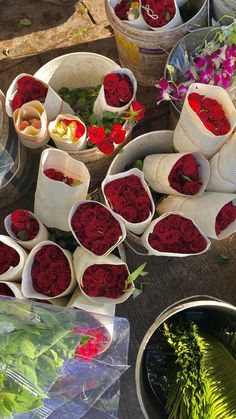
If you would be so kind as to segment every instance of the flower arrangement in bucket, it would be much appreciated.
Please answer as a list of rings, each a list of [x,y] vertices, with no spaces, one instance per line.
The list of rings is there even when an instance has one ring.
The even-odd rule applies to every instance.
[[[196,37],[190,34],[186,35],[186,44],[185,38],[178,43],[172,53],[165,69],[165,77],[159,80],[156,86],[158,88],[157,105],[164,100],[170,100],[174,102],[180,112],[184,99],[190,86],[194,82],[219,86],[227,90],[233,102],[236,102],[235,88],[236,84],[235,71],[236,49],[235,34],[236,21],[231,17],[230,19],[231,23],[222,27],[217,27],[209,29],[202,29],[198,31],[199,44],[196,48]],[[192,47],[189,47],[191,37],[193,38]]]
[[[145,109],[140,103],[135,100],[137,88],[137,83],[131,71],[127,69],[119,69],[103,75],[101,84],[90,87],[76,88],[70,89],[61,85],[57,94],[50,86],[33,76],[22,74],[16,77],[7,92],[6,107],[9,116],[13,116],[16,131],[20,140],[27,148],[42,148],[51,139],[48,145],[73,153],[96,146],[102,154],[110,154],[126,140],[134,125],[143,117]]]

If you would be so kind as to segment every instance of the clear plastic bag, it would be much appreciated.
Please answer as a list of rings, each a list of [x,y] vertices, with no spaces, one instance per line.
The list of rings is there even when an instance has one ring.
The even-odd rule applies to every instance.
[[[42,418],[76,418],[83,417],[99,399],[120,377],[127,370],[127,358],[129,335],[129,325],[126,319],[96,315],[80,310],[75,310],[23,300],[19,300],[2,297],[0,303],[0,415],[21,419]],[[106,344],[102,346],[94,337],[106,329]],[[91,350],[89,341],[93,346],[93,352],[77,351],[86,346]],[[114,411],[117,411],[117,398],[114,398]],[[97,346],[97,356],[94,350],[94,345]]]
[[[4,180],[4,178],[9,171],[10,171],[14,164],[14,162],[11,156],[7,151],[2,145],[0,142],[0,188],[3,184]]]

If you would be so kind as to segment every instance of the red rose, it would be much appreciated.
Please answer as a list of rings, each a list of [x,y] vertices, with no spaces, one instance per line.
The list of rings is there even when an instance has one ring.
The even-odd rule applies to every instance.
[[[216,218],[215,227],[216,234],[218,235],[225,229],[233,222],[236,220],[236,207],[232,204],[232,200],[231,202],[227,203],[219,212]]]
[[[129,221],[127,222],[135,223],[137,218],[137,210],[132,206],[124,206],[119,212],[125,220]]]
[[[30,86],[30,90],[29,88],[31,100],[37,100],[45,98],[47,94],[47,91],[48,89],[42,85],[43,84],[37,81],[34,81]]]
[[[17,93],[14,97],[12,101],[11,102],[11,106],[13,111],[14,111],[22,106],[24,102],[23,101],[22,97]]]
[[[129,79],[129,82],[125,80],[121,80],[118,85],[118,92],[120,100],[121,100],[125,103],[127,103],[132,99],[133,93],[133,88],[131,83]]]
[[[45,255],[51,260],[55,259],[59,256],[63,256],[65,257],[62,251],[58,246],[54,245],[47,245],[45,246],[44,247]]]
[[[103,127],[97,126],[93,126],[88,129],[88,136],[89,140],[91,143],[96,144],[100,143],[105,139],[106,133],[105,129]]]
[[[118,93],[119,92],[115,91],[111,93],[105,93],[105,98],[107,105],[114,107],[119,107],[121,106],[120,102],[120,98]]]
[[[109,136],[109,140],[115,143],[116,144],[120,144],[125,141],[126,131],[121,124],[114,124],[112,128],[111,132]]]
[[[34,81],[33,77],[29,76],[22,76],[17,82],[18,89],[21,90],[29,90],[31,86]]]
[[[97,144],[98,149],[104,154],[108,155],[109,154],[113,153],[114,149],[114,146],[112,142],[108,139],[106,140],[101,142]]]
[[[11,221],[15,228],[16,228],[19,230],[23,230],[28,226],[29,226],[30,219],[29,212],[25,210],[21,209],[16,209],[11,215]]]
[[[55,176],[54,180],[59,181],[63,181],[64,177],[63,173],[59,171],[57,171],[55,172]]]
[[[200,190],[202,186],[202,183],[195,181],[197,182],[191,181],[193,182],[186,182],[183,186],[183,193],[187,195],[196,195]]]
[[[46,174],[44,175],[50,178],[50,179],[55,180],[56,173],[55,169],[48,168],[50,169],[45,169],[43,173]]]
[[[105,240],[97,240],[93,242],[91,250],[94,253],[99,256],[103,255],[109,250],[112,245],[112,244],[105,242],[103,241]]]
[[[144,117],[145,112],[145,108],[142,104],[135,100],[131,104],[131,108],[132,106],[133,112],[137,113],[136,114],[135,117],[136,121],[141,121]]]
[[[75,121],[76,123],[76,131],[75,133],[76,137],[80,138],[84,135],[85,131],[85,126],[81,123],[79,121]]]
[[[60,293],[64,292],[70,285],[71,280],[71,276],[70,273],[65,272],[60,275],[60,276],[57,280],[57,285],[60,291]]]
[[[108,288],[106,291],[105,297],[106,296],[108,298],[110,298],[115,299],[120,297],[120,290],[116,288],[118,287],[113,287],[115,288]]]
[[[119,80],[120,78],[119,74],[115,73],[111,73],[104,76],[104,81],[103,83],[105,91],[110,92],[108,93],[113,92],[117,89]]]

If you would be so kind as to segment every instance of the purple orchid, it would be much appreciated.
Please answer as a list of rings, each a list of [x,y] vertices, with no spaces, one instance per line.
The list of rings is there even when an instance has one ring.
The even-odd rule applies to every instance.
[[[158,105],[164,100],[170,100],[173,98],[173,94],[176,90],[177,88],[174,82],[168,80],[164,78],[163,78],[155,85],[159,90],[157,98],[157,105]]]
[[[212,80],[213,82],[214,76],[214,69],[213,67],[208,67],[206,70],[202,70],[199,74],[199,79],[200,83],[207,84],[209,84]]]

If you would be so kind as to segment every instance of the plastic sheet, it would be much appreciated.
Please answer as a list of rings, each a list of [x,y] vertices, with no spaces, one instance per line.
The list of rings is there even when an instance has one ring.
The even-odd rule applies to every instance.
[[[0,413],[7,413],[4,408],[14,411],[12,417],[20,419],[47,418],[81,418],[92,408],[104,411],[104,415],[117,414],[119,391],[118,380],[127,368],[127,357],[129,337],[129,325],[126,319],[102,316],[93,314],[80,310],[69,310],[57,306],[47,305],[29,301],[1,297],[0,314],[0,375],[4,376],[1,383],[0,402]],[[82,353],[75,358],[75,350],[79,344],[86,345],[85,340],[91,339],[92,333],[97,330],[106,330],[107,341],[104,348],[98,347],[98,354],[93,358],[91,354],[86,358]],[[9,387],[16,396],[9,399]],[[18,412],[13,410],[18,401]],[[109,407],[106,407],[106,402],[109,398]],[[5,397],[9,403],[3,403]],[[23,399],[25,403],[19,405]],[[100,404],[96,403],[101,398]],[[106,394],[109,388],[110,392]]]
[[[14,164],[14,162],[11,156],[4,147],[0,144],[0,187],[3,186],[4,178],[6,174],[10,171]]]

